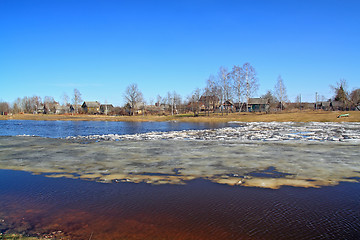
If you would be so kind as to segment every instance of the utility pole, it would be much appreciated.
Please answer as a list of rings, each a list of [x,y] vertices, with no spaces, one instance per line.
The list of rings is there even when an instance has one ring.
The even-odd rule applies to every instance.
[[[316,91],[315,98],[315,110],[317,110],[318,94]]]

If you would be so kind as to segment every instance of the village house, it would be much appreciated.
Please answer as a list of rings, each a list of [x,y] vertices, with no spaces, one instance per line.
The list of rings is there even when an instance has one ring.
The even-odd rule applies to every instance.
[[[37,106],[36,110],[32,113],[36,114],[46,114],[47,112],[47,110],[45,106],[43,105],[38,105],[40,106]]]
[[[100,113],[107,115],[113,113],[114,111],[114,106],[111,104],[101,104],[100,107]]]
[[[214,111],[219,108],[219,98],[216,96],[208,96],[202,95],[199,100],[200,106],[200,110],[203,111]]]
[[[249,98],[248,103],[248,111],[251,112],[268,112],[270,107],[270,100],[266,98]]]
[[[246,103],[244,102],[236,102],[238,103],[234,103],[234,106],[236,110],[236,112],[246,112]]]
[[[82,105],[81,107],[83,112],[87,114],[96,114],[100,113],[100,108],[101,104],[99,102],[95,101],[87,101],[87,102],[85,101]]]
[[[70,106],[69,104],[65,106],[58,104],[55,107],[55,114],[66,114],[71,113],[75,110],[74,109],[71,104]]]
[[[222,108],[226,110],[227,111],[232,111],[236,108],[235,107],[234,103],[230,100],[226,100],[222,105]]]
[[[343,102],[337,101],[331,101],[330,104],[330,110],[337,111],[349,110],[347,109],[350,107],[346,106]]]

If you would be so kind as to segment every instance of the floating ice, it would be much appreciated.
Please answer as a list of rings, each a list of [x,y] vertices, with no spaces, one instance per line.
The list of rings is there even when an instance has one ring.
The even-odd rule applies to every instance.
[[[126,135],[101,135],[70,137],[66,139],[55,139],[19,136],[13,137],[0,137],[0,168],[21,170],[44,174],[50,177],[68,177],[107,182],[145,182],[153,184],[184,184],[188,181],[195,178],[204,178],[222,184],[276,188],[286,185],[302,187],[318,187],[328,185],[334,185],[341,181],[350,181],[355,182],[360,179],[360,123],[272,123],[241,123],[241,126],[209,130],[194,131],[154,132],[142,134]]]
[[[96,140],[105,141],[128,140],[157,140],[161,139],[166,140],[171,139],[175,139],[179,140],[183,139],[188,140],[221,140],[244,141],[242,142],[251,141],[321,141],[356,141],[360,142],[360,123],[321,123],[317,122],[307,123],[299,123],[287,122],[283,123],[277,122],[252,122],[250,123],[241,123],[241,126],[237,127],[230,127],[217,129],[203,130],[191,130],[164,132],[155,132],[127,135],[119,135],[115,134],[67,137],[67,139],[78,140]]]

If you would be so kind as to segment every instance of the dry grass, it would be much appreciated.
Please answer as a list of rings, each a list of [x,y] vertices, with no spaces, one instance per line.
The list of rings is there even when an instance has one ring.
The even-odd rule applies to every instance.
[[[265,114],[267,113],[242,113],[218,114],[210,114],[210,116],[199,116],[194,118],[192,114],[169,116],[115,116],[93,115],[51,115],[35,114],[37,115],[29,114],[17,114],[10,116],[0,116],[0,120],[8,120],[12,119],[23,120],[41,120],[54,121],[58,120],[69,121],[130,121],[136,122],[153,121],[170,121],[193,122],[227,122],[231,121],[252,122],[269,122],[273,121],[284,122],[360,122],[360,111],[342,112],[309,111],[296,112],[288,112]],[[339,114],[350,113],[349,117],[336,118]]]

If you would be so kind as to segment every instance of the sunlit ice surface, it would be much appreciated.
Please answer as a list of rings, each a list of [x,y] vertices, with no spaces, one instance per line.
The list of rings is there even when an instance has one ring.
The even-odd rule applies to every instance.
[[[166,132],[155,132],[127,135],[116,135],[112,134],[70,137],[60,139],[23,136],[0,136],[0,168],[28,171],[38,174],[43,174],[49,177],[60,177],[77,178],[102,182],[143,182],[151,184],[185,184],[190,180],[201,178],[222,184],[269,188],[276,189],[284,185],[299,187],[317,187],[335,185],[341,182],[357,182],[360,178],[360,123],[242,123],[238,122],[238,126],[208,130],[193,130]]]

